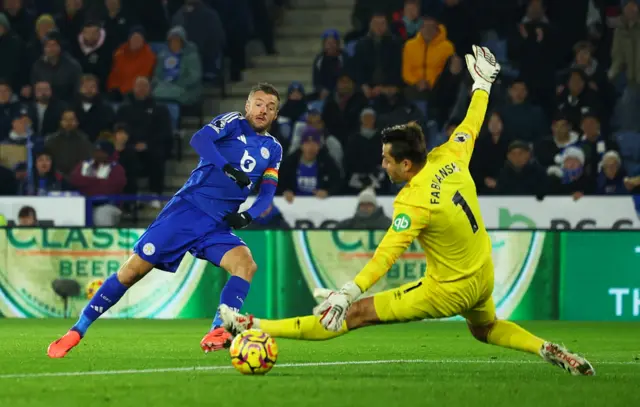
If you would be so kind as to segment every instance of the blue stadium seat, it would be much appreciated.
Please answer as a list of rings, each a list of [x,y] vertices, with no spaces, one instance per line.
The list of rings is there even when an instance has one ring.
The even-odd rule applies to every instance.
[[[180,116],[180,105],[176,103],[165,103],[166,106],[169,112],[171,119],[171,121],[174,132],[178,130],[179,126]]]
[[[149,44],[152,50],[156,55],[162,50],[167,47],[167,44],[164,42],[150,42]]]
[[[317,100],[310,102],[308,105],[308,110],[317,110],[321,112],[323,111],[324,105],[324,100]]]
[[[628,174],[633,175],[640,174],[640,133],[634,132],[623,132],[616,133],[615,138],[620,148],[620,152],[623,162],[623,164]]]
[[[349,57],[353,57],[355,53],[356,43],[357,45],[357,40],[353,40],[345,44],[344,49],[344,50]]]
[[[278,117],[277,120],[280,127],[280,133],[284,140],[289,140],[292,134],[292,124],[290,119],[286,117]]]

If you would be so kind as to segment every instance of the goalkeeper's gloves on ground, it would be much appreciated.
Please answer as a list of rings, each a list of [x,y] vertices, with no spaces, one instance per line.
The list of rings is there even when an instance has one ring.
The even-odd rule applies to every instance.
[[[319,305],[314,308],[313,312],[325,329],[336,332],[340,331],[347,315],[348,310],[352,303],[362,294],[362,290],[353,282],[348,282],[338,291],[334,291],[321,288],[314,290],[314,297],[323,300]]]
[[[466,63],[470,74],[474,82],[473,84],[472,91],[479,89],[481,89],[489,93],[492,85],[501,69],[500,64],[497,62],[495,57],[488,48],[472,45],[473,55],[469,54],[465,56]]]
[[[233,213],[228,215],[224,218],[232,229],[238,229],[243,228],[249,225],[253,221],[252,217],[249,213],[245,211],[246,212]]]
[[[242,189],[250,185],[251,181],[248,175],[244,172],[233,167],[231,164],[228,163],[224,165],[223,170],[224,174],[232,180]]]

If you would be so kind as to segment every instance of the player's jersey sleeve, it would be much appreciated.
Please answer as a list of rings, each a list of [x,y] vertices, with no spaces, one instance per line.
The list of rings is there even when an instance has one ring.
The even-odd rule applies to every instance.
[[[479,89],[473,93],[470,105],[464,120],[454,131],[447,144],[448,150],[452,152],[458,159],[468,165],[472,155],[475,142],[480,132],[485,116],[488,104],[488,93]]]
[[[372,258],[354,279],[355,284],[364,292],[376,283],[381,277],[385,275],[392,266],[408,247],[412,242],[428,225],[430,216],[429,210],[425,208],[396,202],[394,209],[393,222],[375,252]]]
[[[242,118],[242,115],[238,112],[232,112],[217,116],[209,123],[203,129],[211,139],[213,141],[220,139],[232,133],[238,123],[238,120]]]
[[[280,166],[282,159],[283,154],[283,150],[279,142],[274,139],[274,144],[271,149],[270,160],[268,166],[263,175],[263,182],[273,184],[277,187]]]

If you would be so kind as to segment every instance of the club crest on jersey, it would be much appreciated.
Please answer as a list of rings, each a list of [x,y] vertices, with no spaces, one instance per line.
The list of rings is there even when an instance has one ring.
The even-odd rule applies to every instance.
[[[454,141],[462,143],[466,141],[470,138],[470,135],[469,135],[465,133],[459,132],[460,133],[456,133],[454,137]]]
[[[261,152],[261,156],[265,159],[269,159],[270,155],[270,154],[269,150],[265,147],[262,147],[260,151]]]
[[[404,231],[410,228],[411,224],[411,218],[407,215],[403,213],[397,215],[393,221],[392,225],[392,229],[396,232],[399,232]]]

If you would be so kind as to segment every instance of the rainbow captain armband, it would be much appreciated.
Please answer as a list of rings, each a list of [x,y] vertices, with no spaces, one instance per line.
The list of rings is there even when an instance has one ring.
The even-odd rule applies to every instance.
[[[278,170],[277,170],[273,168],[269,168],[264,172],[263,177],[263,182],[270,183],[274,185],[277,185],[278,181]]]

